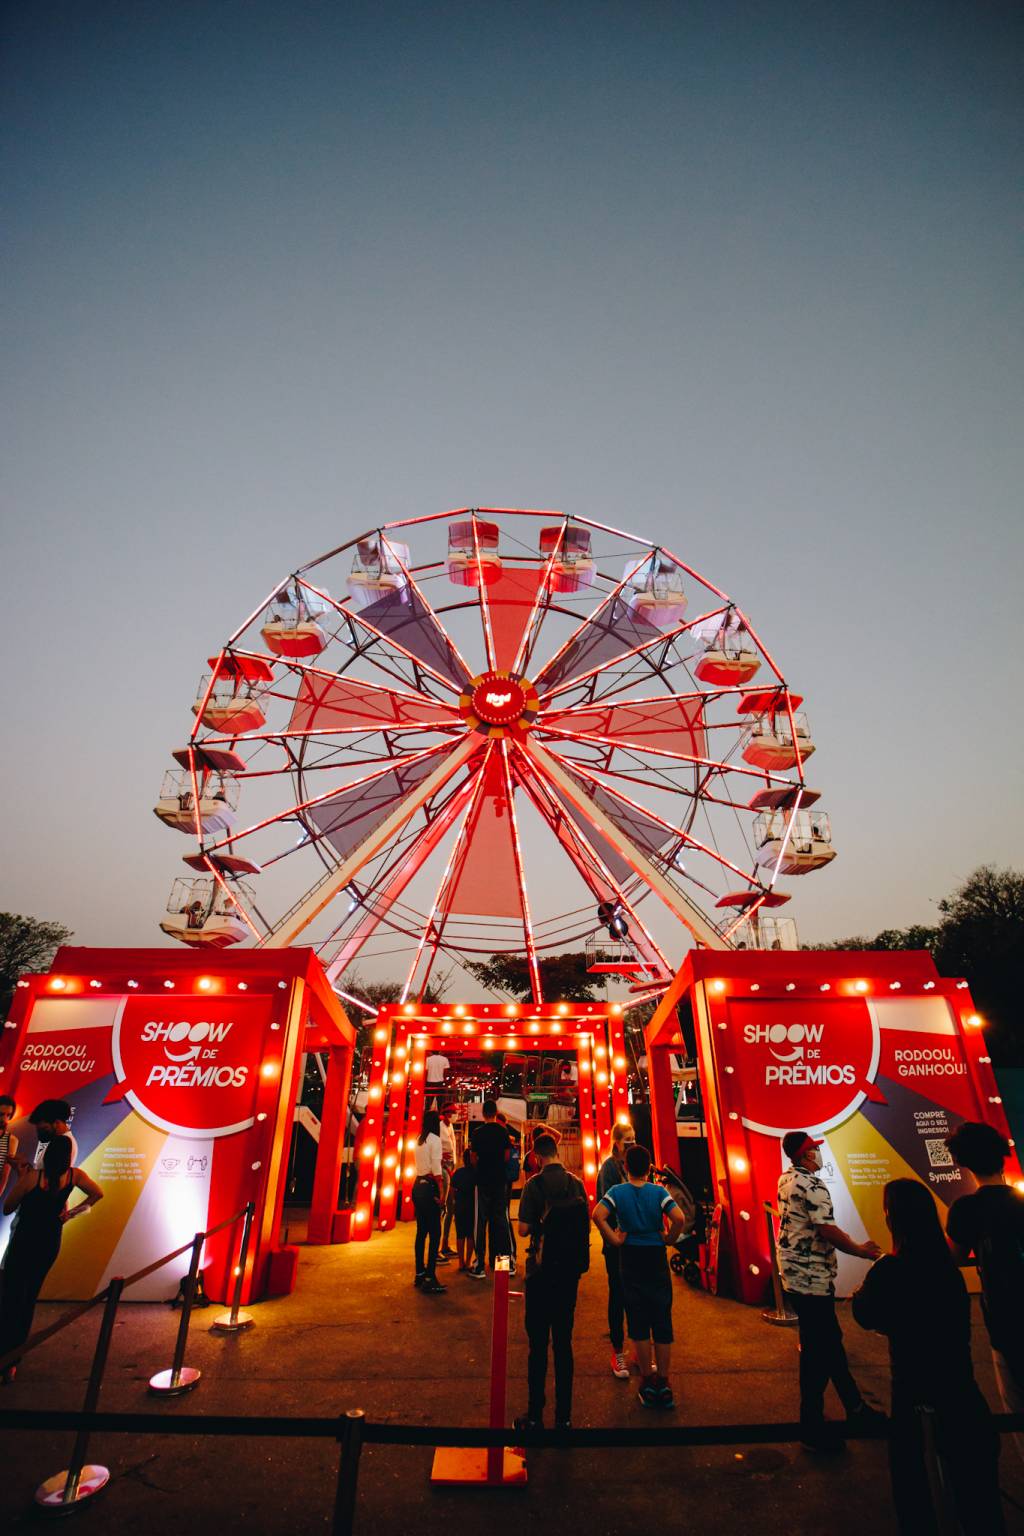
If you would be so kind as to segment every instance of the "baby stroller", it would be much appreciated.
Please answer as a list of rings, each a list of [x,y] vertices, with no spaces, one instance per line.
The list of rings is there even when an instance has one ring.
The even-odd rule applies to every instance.
[[[703,1205],[696,1201],[678,1173],[667,1167],[654,1169],[654,1177],[673,1197],[683,1214],[685,1221],[684,1229],[671,1247],[669,1263],[673,1272],[682,1275],[689,1285],[699,1289],[704,1283],[704,1273],[702,1261],[702,1251],[705,1241],[706,1215]]]

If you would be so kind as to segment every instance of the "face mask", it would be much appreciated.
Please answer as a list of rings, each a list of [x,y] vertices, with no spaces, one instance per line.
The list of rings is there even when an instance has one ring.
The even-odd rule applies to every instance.
[[[813,1148],[810,1154],[811,1161],[813,1166],[816,1170],[820,1170],[823,1165],[823,1159],[819,1148]]]

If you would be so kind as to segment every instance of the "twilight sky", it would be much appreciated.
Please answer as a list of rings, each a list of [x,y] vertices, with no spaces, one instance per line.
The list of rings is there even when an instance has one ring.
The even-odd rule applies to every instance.
[[[814,940],[934,919],[935,902],[981,861],[1023,865],[1019,606],[1021,574],[1024,24],[1018,4],[618,3],[297,3],[287,0],[35,3],[2,12],[3,337],[4,807],[0,840],[0,908],[65,921],[80,943],[150,945],[185,844],[150,812],[171,749],[184,743],[202,664],[286,572],[379,521],[467,504],[544,506],[580,513],[662,540],[746,607],[807,707],[818,748],[809,776],[831,814],[840,857],[823,873],[788,882],[802,938]]]

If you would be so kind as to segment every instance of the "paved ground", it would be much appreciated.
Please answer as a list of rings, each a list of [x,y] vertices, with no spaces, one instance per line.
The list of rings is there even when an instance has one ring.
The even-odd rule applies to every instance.
[[[402,1227],[365,1245],[303,1249],[296,1295],[255,1307],[256,1330],[231,1339],[208,1334],[208,1313],[197,1312],[187,1359],[204,1371],[198,1390],[182,1400],[155,1400],[145,1391],[149,1375],[170,1363],[177,1315],[164,1306],[125,1305],[118,1323],[101,1407],[154,1413],[332,1414],[358,1405],[372,1418],[427,1424],[485,1422],[492,1288],[451,1272],[449,1294],[431,1299],[412,1290],[411,1229]],[[862,1443],[837,1462],[817,1463],[792,1446],[694,1450],[531,1453],[526,1491],[433,1490],[429,1482],[430,1450],[369,1447],[362,1458],[357,1529],[382,1535],[467,1521],[495,1536],[520,1530],[524,1520],[586,1522],[587,1536],[676,1530],[697,1521],[702,1536],[758,1529],[758,1536],[887,1536],[892,1531],[884,1446]],[[333,1443],[109,1436],[97,1438],[90,1455],[112,1467],[112,1485],[81,1521],[96,1532],[170,1536],[243,1526],[256,1536],[328,1530],[338,1457]],[[792,1419],[797,1413],[795,1335],[765,1325],[756,1311],[691,1290],[678,1280],[675,1300],[677,1421],[709,1424]],[[608,1368],[603,1264],[594,1242],[595,1266],[582,1285],[576,1330],[575,1424],[645,1426],[655,1417],[638,1405],[634,1385],[614,1380]],[[16,1384],[0,1392],[3,1408],[79,1405],[97,1324],[89,1317],[27,1359]],[[70,1436],[17,1433],[4,1435],[0,1529],[20,1533],[39,1526],[29,1507],[35,1485],[67,1464]],[[867,1392],[884,1404],[888,1377],[884,1342],[845,1319],[846,1337],[855,1373]],[[1024,1466],[1007,1446],[1002,1459],[1011,1530],[1024,1532]],[[513,1313],[509,1413],[524,1408],[525,1344]],[[980,1320],[975,1331],[979,1381],[996,1406]],[[42,1306],[37,1327],[57,1316],[59,1307]]]

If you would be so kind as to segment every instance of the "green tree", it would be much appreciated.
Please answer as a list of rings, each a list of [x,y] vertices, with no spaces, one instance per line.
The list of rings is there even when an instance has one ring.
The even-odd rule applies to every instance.
[[[539,959],[538,964],[544,998],[549,1001],[563,1000],[594,1001],[600,996],[600,978],[588,973],[585,952],[569,952]],[[519,1001],[531,1001],[533,997],[529,966],[525,955],[513,953],[494,954],[487,961],[466,963],[467,970],[485,987]]]
[[[962,975],[969,982],[974,1000],[989,1026],[986,1042],[995,1063],[1008,1066],[1024,1066],[1024,1028],[1021,1023],[1020,973],[1024,947],[1024,872],[984,865],[975,870],[953,894],[938,903],[942,915],[935,952],[937,964],[943,975]]]
[[[13,996],[18,977],[24,974],[46,971],[58,946],[72,936],[72,931],[61,924],[12,913],[0,913],[0,1015],[6,1018]]]

